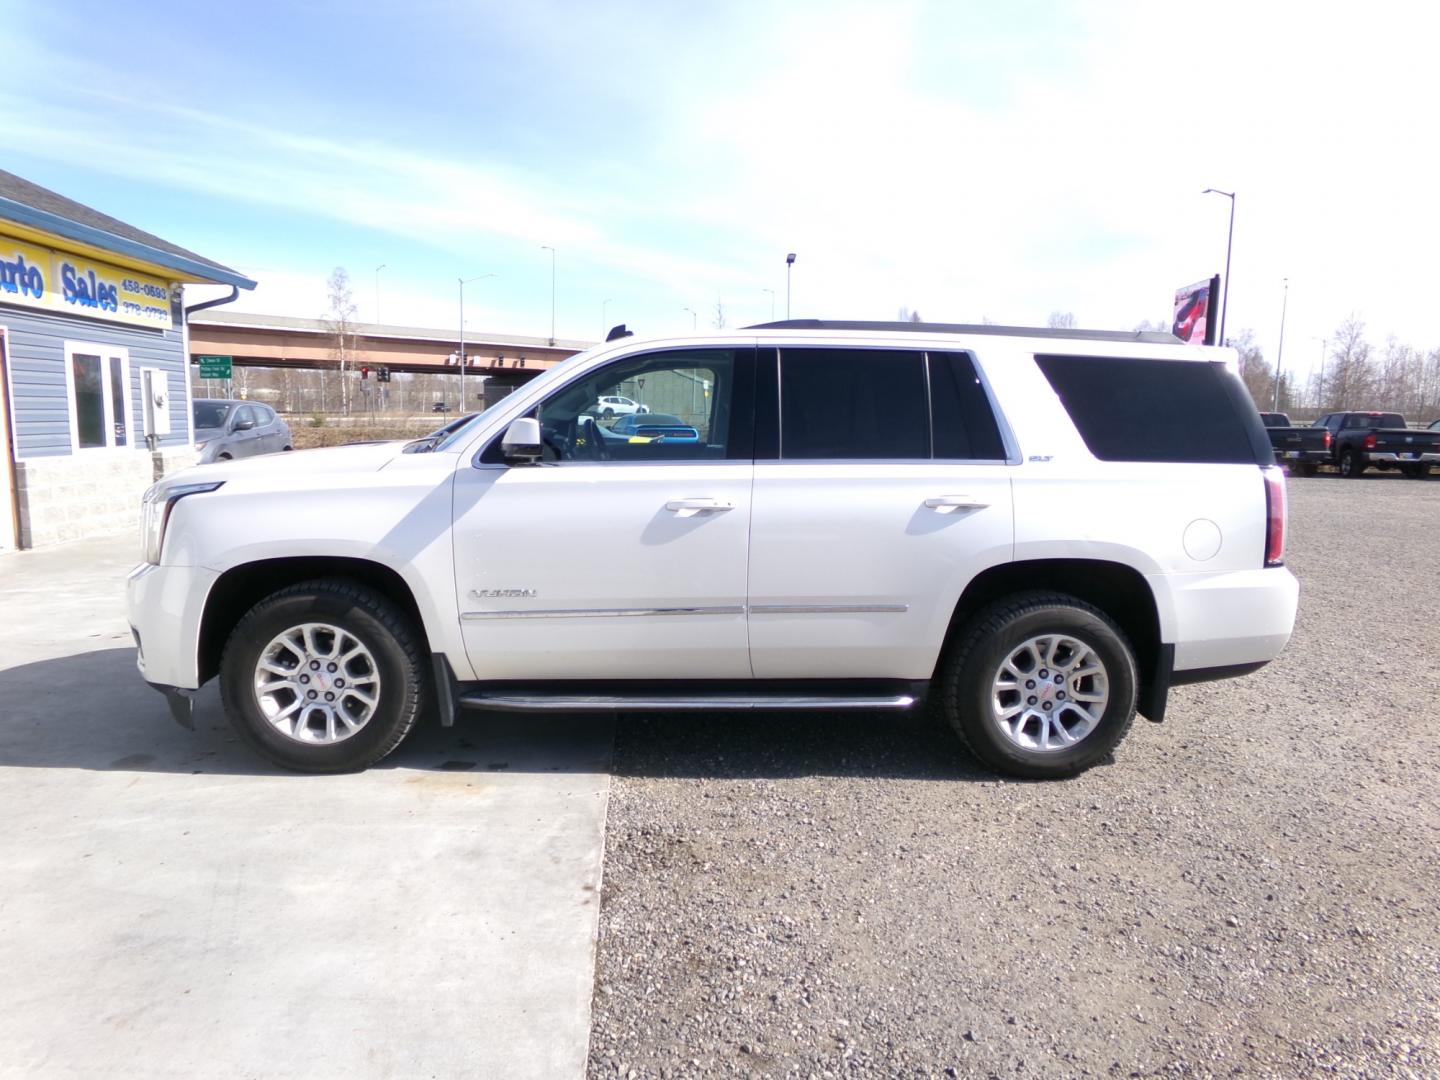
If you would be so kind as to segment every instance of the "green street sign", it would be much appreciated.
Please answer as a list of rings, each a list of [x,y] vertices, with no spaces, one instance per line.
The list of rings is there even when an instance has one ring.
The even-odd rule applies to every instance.
[[[199,368],[199,377],[205,379],[232,379],[232,356],[198,356]]]

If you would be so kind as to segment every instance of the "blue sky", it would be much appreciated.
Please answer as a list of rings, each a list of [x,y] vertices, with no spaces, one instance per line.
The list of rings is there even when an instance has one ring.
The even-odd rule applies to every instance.
[[[1435,160],[1429,47],[1438,19],[1417,5],[1040,3],[510,4],[474,3],[177,5],[38,5],[0,0],[0,141],[2,166],[246,272],[262,283],[243,309],[320,316],[326,275],[337,264],[349,268],[363,319],[379,306],[386,321],[451,326],[458,320],[456,277],[497,274],[466,289],[470,330],[547,335],[550,321],[550,252],[556,248],[556,333],[584,339],[621,320],[646,335],[712,324],[718,299],[731,326],[756,321],[785,313],[785,252],[794,251],[793,314],[892,319],[902,305],[933,319],[1041,323],[1052,310],[1074,311],[1081,325],[1125,327],[1166,316],[1173,288],[1223,270],[1227,200],[1199,193],[1209,185],[1238,192],[1230,332],[1252,327],[1273,358],[1285,277],[1291,281],[1286,357],[1303,370],[1325,334],[1353,310],[1366,319],[1377,345],[1389,332],[1426,349],[1440,344],[1429,287],[1440,222],[1431,207]]]

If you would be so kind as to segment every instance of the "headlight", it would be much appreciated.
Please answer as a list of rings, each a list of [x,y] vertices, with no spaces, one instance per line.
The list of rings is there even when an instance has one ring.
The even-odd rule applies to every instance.
[[[197,440],[194,444],[195,451],[203,451],[208,444],[208,440]]]
[[[159,564],[165,530],[171,510],[175,502],[187,495],[211,492],[219,488],[223,482],[213,482],[174,484],[170,486],[163,482],[151,486],[142,498],[142,558],[145,563]]]

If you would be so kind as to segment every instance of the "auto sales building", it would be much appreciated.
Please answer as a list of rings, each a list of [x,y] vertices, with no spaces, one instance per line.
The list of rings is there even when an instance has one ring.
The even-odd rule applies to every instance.
[[[139,499],[147,486],[160,476],[194,462],[184,291],[184,284],[217,284],[250,289],[255,283],[232,270],[9,173],[0,170],[0,447],[0,552],[137,528]]]

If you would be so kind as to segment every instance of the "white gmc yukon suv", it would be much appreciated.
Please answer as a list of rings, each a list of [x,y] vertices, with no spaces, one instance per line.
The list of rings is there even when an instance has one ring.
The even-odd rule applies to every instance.
[[[1027,778],[1071,776],[1110,754],[1138,714],[1161,721],[1171,685],[1249,673],[1279,655],[1293,628],[1299,586],[1282,562],[1286,515],[1284,479],[1228,351],[1183,345],[1168,335],[796,320],[714,335],[640,342],[626,335],[571,359],[501,401],[424,453],[402,453],[402,444],[359,445],[197,467],[157,483],[143,499],[143,562],[128,578],[128,609],[144,678],[168,695],[176,719],[189,723],[189,693],[218,675],[227,716],[254,750],[288,768],[322,773],[364,768],[395,749],[427,708],[449,725],[459,707],[517,712],[550,710],[905,709],[928,700],[988,767]],[[680,419],[679,434],[622,435],[592,406],[610,395]]]

